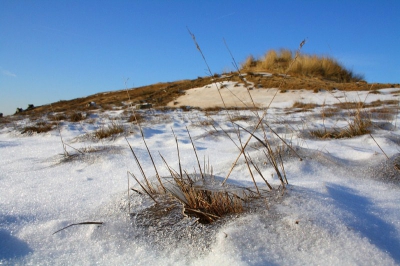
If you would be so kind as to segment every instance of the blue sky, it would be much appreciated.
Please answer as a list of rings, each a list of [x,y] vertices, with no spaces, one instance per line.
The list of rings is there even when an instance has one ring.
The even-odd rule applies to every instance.
[[[128,78],[127,87],[136,87],[161,82],[195,78],[206,75],[205,66],[188,33],[187,26],[194,33],[214,73],[232,69],[231,59],[223,41],[224,37],[237,62],[241,62],[249,55],[260,56],[270,49],[288,48],[295,50],[303,39],[308,38],[302,52],[331,56],[356,73],[364,74],[367,82],[400,83],[400,1],[237,1],[160,1],[40,0],[0,0],[0,112],[11,115],[17,107],[25,107],[29,104],[41,105],[57,101],[77,98],[100,92],[123,89]]]

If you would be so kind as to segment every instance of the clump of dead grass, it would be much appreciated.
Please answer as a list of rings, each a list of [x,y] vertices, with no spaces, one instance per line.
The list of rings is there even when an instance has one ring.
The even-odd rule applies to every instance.
[[[111,137],[125,132],[124,127],[120,124],[115,121],[114,120],[111,124],[104,126],[100,127],[99,129],[94,132],[94,136],[98,139],[102,139]]]
[[[79,122],[85,119],[86,117],[85,115],[80,112],[75,112],[70,115],[69,114],[68,120],[71,122]]]
[[[200,223],[210,223],[228,214],[233,214],[242,213],[244,208],[242,200],[243,201],[247,199],[247,197],[240,197],[234,193],[230,193],[226,190],[216,191],[209,190],[202,188],[195,188],[192,186],[194,180],[188,178],[184,179],[176,179],[175,181],[180,189],[180,190],[184,196],[181,200],[184,204],[184,213],[190,216],[198,217]]]
[[[348,117],[350,118],[346,119],[347,126],[340,128],[327,129],[324,125],[324,129],[312,130],[310,132],[311,136],[318,138],[325,139],[331,139],[350,138],[367,134],[371,132],[370,128],[372,124],[371,118],[370,114],[364,111],[360,107],[353,112],[349,112]]]
[[[305,103],[297,101],[295,101],[291,108],[301,109],[299,110],[302,111],[307,111],[313,109],[317,107],[319,107],[319,105],[314,103]]]
[[[67,120],[67,116],[63,113],[53,114],[51,113],[47,115],[47,118],[51,121],[56,121],[58,122],[63,120]]]
[[[45,133],[50,131],[54,129],[55,128],[55,124],[42,121],[35,124],[36,125],[28,126],[24,127],[21,132],[22,134],[29,133]]]
[[[141,181],[133,174],[128,172],[135,180],[149,197],[158,203],[158,199],[161,195],[170,196],[181,204],[182,208],[182,213],[186,216],[195,217],[198,222],[206,224],[211,223],[225,215],[239,213],[243,212],[245,203],[256,193],[252,191],[238,188],[234,189],[230,189],[227,185],[216,182],[212,173],[212,169],[209,165],[202,167],[199,161],[194,143],[188,130],[189,137],[193,146],[193,149],[197,160],[199,173],[190,174],[185,170],[181,166],[180,154],[178,141],[175,135],[179,166],[179,170],[172,169],[162,155],[160,155],[171,176],[163,179],[157,177],[158,183],[152,183],[147,177],[133,149],[128,142],[136,162],[143,176],[143,181]],[[148,149],[148,155],[152,158],[150,151]]]
[[[127,121],[127,122],[132,123],[136,123],[136,124],[144,122],[146,119],[145,115],[144,115],[141,113],[137,112],[133,112],[129,117]]]
[[[389,121],[393,121],[396,117],[399,111],[398,108],[390,107],[382,107],[378,108],[374,108],[370,109],[371,115],[373,118],[383,120]]]
[[[327,118],[335,116],[339,114],[340,112],[340,108],[334,107],[324,107],[321,112],[321,116],[324,118]]]

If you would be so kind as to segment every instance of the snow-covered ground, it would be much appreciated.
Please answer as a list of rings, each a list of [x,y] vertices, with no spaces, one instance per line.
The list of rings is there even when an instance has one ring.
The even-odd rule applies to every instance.
[[[370,103],[379,100],[396,100],[400,89],[391,88],[372,95],[367,92],[329,92],[291,91],[277,94],[264,120],[289,143],[304,160],[292,155],[284,156],[286,173],[289,183],[284,194],[273,194],[263,203],[240,215],[224,218],[211,225],[193,224],[193,218],[181,218],[166,225],[162,217],[144,216],[145,211],[156,208],[151,200],[132,191],[128,199],[128,171],[141,176],[123,135],[101,141],[91,138],[91,132],[115,119],[127,129],[127,139],[132,146],[148,176],[154,176],[155,172],[137,127],[127,123],[122,110],[88,114],[89,118],[80,123],[62,122],[60,127],[63,140],[76,149],[92,150],[82,154],[68,146],[69,158],[64,157],[59,131],[55,130],[41,134],[20,134],[17,128],[31,123],[28,118],[0,128],[0,264],[51,265],[313,265],[400,265],[400,173],[395,167],[400,164],[400,131],[397,126],[398,115],[373,117],[372,137],[368,135],[345,139],[321,140],[310,137],[310,129],[345,126],[351,116],[348,109],[322,119],[320,114],[332,104],[345,101]],[[224,178],[238,155],[238,149],[224,133],[213,132],[210,120],[234,136],[234,127],[228,120],[225,112],[204,112],[195,110],[186,112],[180,110],[164,111],[147,111],[147,119],[143,124],[145,138],[161,176],[168,176],[168,172],[158,153],[162,154],[172,168],[178,169],[176,146],[171,127],[178,138],[183,168],[193,173],[197,163],[186,129],[188,126],[200,159],[211,164],[217,180]],[[176,100],[181,105],[208,107],[219,105],[220,100],[214,84],[208,87],[194,89]],[[278,187],[280,183],[264,156],[258,141],[252,140],[247,151],[273,186]],[[245,162],[241,159],[227,181],[232,185],[253,187]],[[277,89],[255,89],[250,92],[258,106],[267,106]],[[231,111],[241,126],[252,128],[256,122],[255,115],[250,111]],[[296,101],[324,105],[304,112],[287,109]],[[68,225],[82,222],[102,222],[102,225],[90,224],[72,226],[54,234],[58,230]],[[227,82],[220,91],[245,89]],[[273,133],[267,133],[273,144],[283,144]],[[244,103],[251,105],[245,93],[236,92]],[[265,186],[263,180],[254,173],[259,187]],[[139,188],[131,177],[129,186]],[[249,135],[241,130],[243,142]],[[244,104],[233,99],[231,105]]]

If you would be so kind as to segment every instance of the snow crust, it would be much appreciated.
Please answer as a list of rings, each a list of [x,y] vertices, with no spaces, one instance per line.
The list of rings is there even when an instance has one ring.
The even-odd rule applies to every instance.
[[[271,198],[265,207],[233,217],[228,217],[210,226],[193,225],[191,220],[180,219],[173,228],[182,228],[179,232],[167,229],[155,230],[135,225],[135,216],[129,215],[129,206],[134,214],[154,205],[150,199],[131,192],[128,204],[128,170],[140,177],[140,172],[134,161],[124,136],[98,141],[88,138],[87,133],[121,116],[123,111],[93,114],[94,123],[61,123],[62,138],[75,148],[92,147],[99,151],[65,160],[59,133],[55,130],[44,134],[22,135],[10,126],[0,127],[0,264],[29,265],[266,265],[400,265],[400,199],[399,172],[394,168],[399,154],[400,132],[396,126],[398,115],[389,121],[382,121],[392,125],[391,130],[375,127],[373,134],[375,141],[368,135],[340,140],[319,140],[308,137],[304,132],[322,126],[337,125],[340,117],[327,118],[325,122],[317,115],[322,109],[316,108],[306,112],[290,112],[287,108],[297,101],[327,105],[337,103],[337,98],[367,102],[393,100],[400,89],[381,89],[379,95],[366,92],[328,92],[292,91],[277,94],[265,120],[285,139],[293,145],[304,161],[290,155],[284,160],[289,185],[284,195]],[[170,175],[157,153],[161,153],[172,168],[178,169],[176,146],[171,127],[178,138],[183,168],[191,171],[197,164],[190,140],[187,135],[186,125],[190,131],[200,158],[210,162],[217,180],[223,179],[238,154],[238,150],[224,134],[210,134],[211,129],[200,125],[200,121],[207,121],[210,115],[196,110],[188,112],[178,110],[166,112],[153,111],[150,122],[144,122],[144,134],[161,176]],[[186,105],[204,107],[221,104],[213,84],[208,87],[196,88],[176,100]],[[135,133],[128,135],[127,139],[137,154],[148,176],[156,175],[137,127],[126,124]],[[249,152],[253,159],[261,163],[261,171],[275,187],[280,183],[271,167],[262,163],[265,159],[255,140]],[[232,185],[253,186],[243,160],[239,162],[229,180]],[[250,92],[258,105],[267,106],[277,89],[255,89]],[[210,114],[212,118],[226,131],[233,130],[224,112]],[[227,82],[220,91],[236,91],[241,99],[246,99],[247,92],[244,87]],[[77,225],[52,234],[67,225],[88,221],[104,222],[102,225]],[[251,111],[239,111],[238,115],[255,118]],[[253,123],[251,119],[237,122],[245,127]],[[263,180],[256,176],[256,180],[261,187]],[[241,105],[233,99],[228,104]],[[16,123],[27,124],[29,120],[22,120]],[[130,187],[136,183],[130,178]],[[243,141],[249,136],[243,133]]]

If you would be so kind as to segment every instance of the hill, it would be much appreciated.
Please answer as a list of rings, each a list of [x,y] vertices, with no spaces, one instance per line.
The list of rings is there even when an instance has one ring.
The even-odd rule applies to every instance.
[[[89,111],[93,109],[112,110],[113,108],[122,109],[126,108],[131,104],[150,103],[156,108],[163,108],[190,89],[201,87],[215,83],[220,83],[229,81],[243,84],[247,82],[250,89],[254,88],[261,90],[272,88],[280,88],[281,91],[292,90],[308,90],[316,92],[323,90],[330,91],[337,89],[344,91],[378,90],[382,88],[393,88],[400,85],[398,84],[368,83],[364,81],[341,82],[330,80],[320,77],[307,77],[293,73],[292,75],[251,71],[245,68],[240,72],[235,72],[220,74],[216,74],[212,77],[199,77],[196,79],[154,84],[146,86],[124,90],[104,92],[99,93],[85,97],[68,100],[63,100],[46,105],[36,107],[32,109],[23,111],[20,115],[42,115],[51,112],[61,112],[69,115],[75,112],[85,111]],[[96,102],[96,107],[87,104],[91,102]],[[184,102],[174,107],[179,107],[186,104]]]

